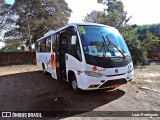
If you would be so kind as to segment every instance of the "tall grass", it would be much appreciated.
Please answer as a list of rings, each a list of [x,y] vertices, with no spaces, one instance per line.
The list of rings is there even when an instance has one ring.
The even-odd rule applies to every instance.
[[[135,66],[134,68],[134,72],[137,73],[160,73],[160,65],[156,64],[152,64],[154,63],[151,64],[147,66]]]

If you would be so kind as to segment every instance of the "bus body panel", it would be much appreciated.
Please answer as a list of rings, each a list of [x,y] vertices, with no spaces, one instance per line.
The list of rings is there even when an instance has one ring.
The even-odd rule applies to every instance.
[[[55,53],[40,53],[36,53],[37,64],[43,71],[43,67],[42,64],[44,64],[45,68],[46,71],[51,74],[53,78],[57,79],[56,67],[56,65],[54,69],[52,68],[50,58],[51,60],[51,55],[54,54],[55,57]]]
[[[80,82],[81,84],[81,79],[82,79],[80,74],[83,70],[84,67],[82,66],[84,66],[83,63],[84,62],[81,62],[74,57],[68,54],[67,53],[66,66],[66,71],[68,72],[65,72],[68,73],[70,71],[74,72],[75,75],[77,80],[78,86],[80,89],[81,87]],[[68,78],[68,74],[67,74],[67,78],[68,82],[71,80]]]
[[[84,70],[80,75],[80,77],[76,77],[81,79],[78,79],[79,83],[79,87],[84,90],[100,89],[100,86],[104,84],[104,83],[108,81],[115,80],[125,79],[126,81],[126,83],[130,81],[131,80],[132,80],[133,75],[133,71],[129,72],[128,69],[128,67],[129,65],[126,66],[118,69],[121,70],[119,71],[124,70],[124,74],[115,75],[117,74],[112,75],[114,74],[112,73],[110,73],[110,76],[109,76],[105,74],[104,73],[101,77],[97,77],[87,76],[84,72]],[[113,68],[107,68],[107,71],[113,71]],[[92,85],[96,85],[96,87],[89,87]],[[101,87],[104,88],[106,87]],[[106,71],[105,73],[107,73]]]
[[[133,64],[132,62],[126,66],[125,67],[115,68],[103,68],[96,66],[90,65],[83,62],[78,61],[76,58],[68,54],[67,53],[68,59],[66,60],[67,68],[67,74],[69,70],[73,71],[76,76],[77,80],[78,86],[80,89],[87,90],[100,89],[101,84],[102,85],[107,81],[121,79],[125,79],[126,81],[127,82],[131,80],[132,80],[133,75],[133,71],[132,69],[130,73],[128,67],[132,65]],[[83,72],[86,71],[92,71],[93,66],[94,67],[97,67],[97,71],[96,72],[103,74],[102,77],[96,77],[88,76]],[[90,88],[91,85],[99,85],[96,87]],[[114,71],[118,69],[119,72],[117,73]],[[105,88],[104,86],[102,89]]]
[[[66,68],[72,70],[78,70],[78,68],[76,64],[77,59],[74,57],[68,54],[66,54]]]
[[[81,37],[79,32],[78,27],[79,24],[71,24],[63,27],[50,33],[50,35],[53,35],[59,33],[59,35],[63,34],[64,33],[60,31],[65,31],[68,27],[72,27],[71,26],[75,28],[77,32],[77,36],[80,48],[81,54],[81,60],[79,60],[75,57],[66,52],[65,55],[65,64],[66,70],[65,68],[67,79],[66,79],[69,83],[70,79],[68,76],[69,71],[71,71],[75,74],[77,82],[78,88],[79,88],[83,90],[102,89],[105,88],[106,84],[108,89],[109,86],[107,84],[108,81],[113,82],[114,85],[120,85],[122,84],[118,81],[125,81],[124,84],[132,80],[133,74],[133,64],[131,59],[131,62],[122,67],[111,67],[113,68],[107,67],[109,68],[106,67],[94,65],[87,63],[86,61],[85,51],[83,47]],[[54,68],[52,67],[51,63],[52,53],[54,56],[55,61],[56,59],[56,54],[60,52],[61,51],[57,51],[55,52],[45,53],[37,52],[36,56],[37,60],[37,65],[39,65],[42,69],[42,64],[44,64],[47,72],[51,73],[51,74],[53,78],[57,79],[57,75],[58,71],[56,71],[56,62]],[[83,24],[86,25],[90,25],[103,26],[103,27],[106,25],[92,24]],[[37,42],[47,37],[49,36],[45,36],[37,40]],[[58,44],[62,43],[61,42],[59,37]],[[95,77],[94,75],[100,75]],[[60,63],[59,62],[57,63],[61,64],[63,63]],[[51,46],[51,50],[52,52],[52,48]],[[58,66],[59,69],[59,65],[58,64]]]

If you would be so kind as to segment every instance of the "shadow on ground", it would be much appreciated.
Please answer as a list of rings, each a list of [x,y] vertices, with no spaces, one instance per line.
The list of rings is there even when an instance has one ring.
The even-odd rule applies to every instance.
[[[82,94],[78,94],[74,93],[67,83],[68,82],[53,79],[50,75],[45,75],[40,71],[33,71],[35,72],[30,72],[15,74],[10,75],[0,76],[0,110],[3,111],[61,111],[81,111],[82,114],[84,110],[85,111],[90,111],[99,107],[107,104],[121,97],[125,94],[125,92],[119,89],[112,91],[106,91],[102,90],[90,91],[83,92]],[[75,116],[77,113],[75,112]]]

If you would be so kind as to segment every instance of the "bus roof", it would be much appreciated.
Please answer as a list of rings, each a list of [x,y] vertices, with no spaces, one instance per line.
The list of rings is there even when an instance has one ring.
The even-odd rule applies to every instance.
[[[48,33],[45,33],[43,37],[40,38],[36,41],[38,41],[51,35],[66,28],[66,27],[73,26],[84,25],[88,25],[101,26],[111,27],[112,26],[102,25],[104,24],[90,23],[71,23],[69,24],[68,24],[56,30],[52,30],[47,32]],[[48,35],[46,34],[49,33]]]
[[[91,25],[102,26],[106,26],[106,25],[95,23],[77,23],[77,25]],[[73,24],[74,24],[74,23],[73,22]],[[109,26],[108,25],[108,27],[109,27]]]

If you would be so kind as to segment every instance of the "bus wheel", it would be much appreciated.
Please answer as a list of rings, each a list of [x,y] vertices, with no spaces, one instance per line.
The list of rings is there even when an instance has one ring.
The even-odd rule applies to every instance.
[[[79,93],[83,92],[82,91],[82,90],[78,88],[77,81],[75,76],[73,76],[71,80],[71,86],[74,91],[74,92]]]
[[[46,71],[44,63],[42,65],[44,75],[45,73],[46,75]]]

